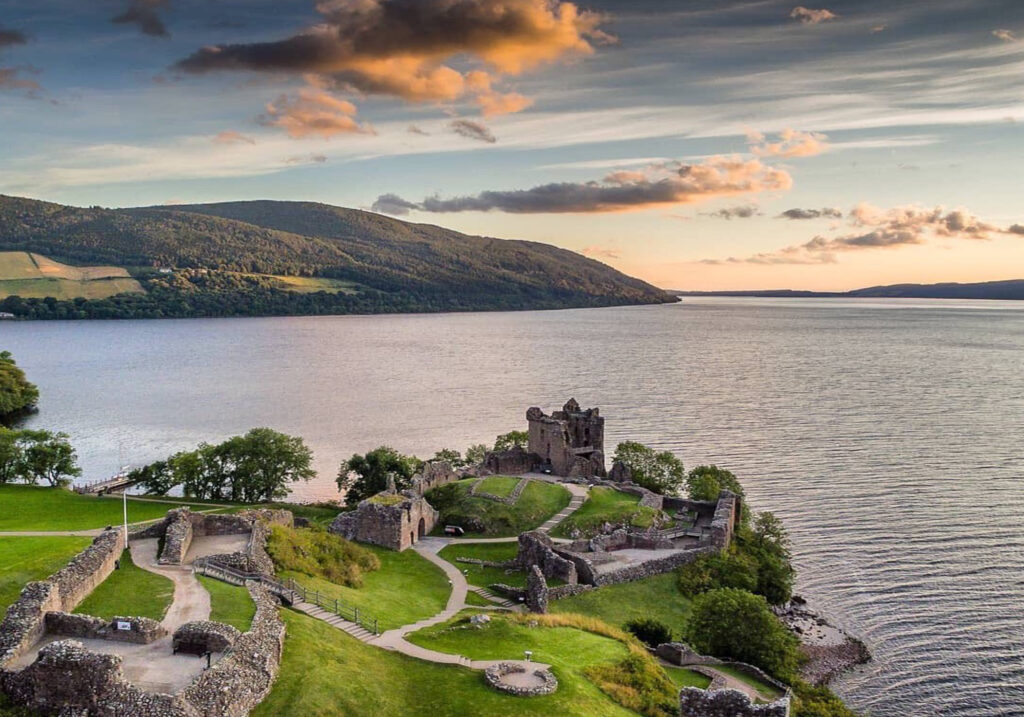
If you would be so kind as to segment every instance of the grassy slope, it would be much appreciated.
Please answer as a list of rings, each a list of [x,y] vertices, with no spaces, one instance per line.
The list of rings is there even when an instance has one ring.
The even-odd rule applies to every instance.
[[[367,573],[363,577],[363,587],[357,589],[340,586],[321,579],[290,571],[282,571],[277,574],[282,578],[293,578],[309,589],[318,590],[330,599],[338,599],[356,607],[379,620],[379,629],[384,630],[415,622],[435,614],[444,609],[451,590],[443,571],[410,549],[400,553],[367,545],[360,545],[379,556],[381,566],[379,570]]]
[[[60,299],[71,299],[76,298],[99,299],[126,292],[143,292],[141,285],[122,268],[110,266],[77,267],[66,265],[43,256],[24,252],[0,252],[0,298],[17,294],[25,298],[43,298],[50,296]]]
[[[122,555],[119,569],[115,571],[75,608],[75,612],[110,619],[119,616],[148,617],[158,621],[162,619],[173,598],[174,585],[169,579],[138,567],[132,561],[130,553],[126,551]]]
[[[458,501],[452,504],[431,501],[442,513],[434,533],[441,535],[446,524],[459,524],[459,516],[469,516],[477,519],[489,527],[487,531],[480,533],[467,532],[467,535],[476,535],[488,537],[511,537],[536,528],[569,504],[572,496],[564,487],[542,481],[533,481],[527,486],[513,507],[490,499],[470,496],[468,492],[473,481],[471,479],[437,489],[445,494],[450,490],[460,490]]]
[[[122,523],[122,500],[118,497],[101,497],[80,495],[68,490],[45,487],[14,485],[2,485],[0,489],[0,503],[6,508],[0,512],[0,531],[55,531],[95,529]],[[129,522],[139,522],[163,517],[175,505],[159,502],[134,501],[129,498],[128,509]],[[204,509],[203,505],[195,505],[194,509]],[[6,506],[13,506],[9,511]]]
[[[465,572],[468,582],[472,585],[484,587],[494,583],[502,583],[514,586],[525,586],[525,572],[517,572],[506,574],[504,569],[457,562],[456,558],[463,557],[494,561],[510,560],[516,556],[518,549],[518,543],[509,543],[451,544],[440,550],[440,556]]]
[[[249,629],[256,609],[247,589],[229,584],[204,576],[198,576],[199,581],[210,594],[211,598],[211,620],[225,623],[231,625],[244,632]]]
[[[598,618],[620,629],[629,620],[639,618],[654,618],[670,626],[676,637],[680,637],[686,625],[690,610],[690,601],[679,592],[676,586],[676,577],[673,572],[643,580],[604,587],[575,596],[551,602],[548,609],[554,613],[576,613]]]
[[[287,629],[284,657],[280,676],[268,698],[252,712],[253,717],[269,717],[279,715],[302,715],[306,717],[335,717],[339,715],[430,715],[434,717],[538,717],[556,715],[574,717],[625,717],[631,713],[613,704],[591,685],[588,689],[560,689],[552,696],[526,699],[503,695],[486,687],[481,673],[457,667],[432,664],[364,644],[322,622],[291,611],[283,611]]]
[[[560,523],[551,533],[554,537],[569,537],[573,527],[588,536],[593,535],[601,524],[607,522],[615,524],[628,520],[635,527],[649,527],[657,513],[654,509],[638,506],[639,497],[618,491],[611,488],[596,487],[591,490],[587,499],[578,510]]]
[[[680,688],[687,687],[695,687],[699,689],[707,689],[711,682],[710,678],[700,673],[685,668],[670,666],[663,666],[666,672],[675,685]]]
[[[44,579],[64,566],[68,560],[91,543],[88,538],[66,537],[1,537],[0,542],[0,618],[5,613],[8,606],[15,601],[24,585],[31,581]]]
[[[483,479],[477,487],[477,492],[486,493],[500,497],[509,497],[516,486],[521,480],[520,478],[501,476],[491,476]]]

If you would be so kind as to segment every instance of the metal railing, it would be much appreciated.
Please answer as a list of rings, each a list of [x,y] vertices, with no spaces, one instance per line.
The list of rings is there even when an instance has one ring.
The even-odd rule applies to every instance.
[[[229,583],[242,586],[251,581],[259,582],[271,592],[280,596],[293,603],[300,600],[317,606],[343,619],[356,624],[376,635],[380,634],[378,619],[367,614],[357,606],[350,605],[341,600],[322,595],[319,590],[308,589],[293,579],[289,579],[283,582],[261,574],[242,571],[205,558],[199,558],[193,564],[193,572]]]

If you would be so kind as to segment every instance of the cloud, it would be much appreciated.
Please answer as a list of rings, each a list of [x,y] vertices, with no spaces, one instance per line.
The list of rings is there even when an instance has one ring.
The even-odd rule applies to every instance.
[[[314,153],[314,154],[301,155],[291,156],[285,160],[285,164],[321,164],[326,163],[328,159],[326,155]]]
[[[596,213],[634,211],[661,206],[690,204],[717,198],[769,191],[788,190],[792,185],[792,178],[787,172],[764,165],[760,160],[729,156],[711,158],[699,164],[667,163],[649,166],[641,170],[612,172],[601,180],[581,183],[552,183],[525,190],[485,191],[477,195],[451,198],[430,197],[417,204],[407,203],[422,211],[440,213],[475,211],[497,211],[520,214],[541,213]]]
[[[411,211],[419,209],[417,204],[408,201],[393,193],[380,195],[371,207],[371,211],[394,216],[407,216]]]
[[[1004,229],[983,221],[965,209],[925,208],[914,206],[897,207],[885,210],[863,202],[848,213],[848,225],[855,230],[835,237],[817,236],[805,243],[786,247],[773,252],[760,253],[746,258],[731,258],[724,260],[707,260],[703,263],[800,264],[817,264],[836,263],[838,254],[857,251],[895,248],[903,246],[925,244],[930,238],[942,238],[976,240],[988,240],[995,234],[1015,233],[1014,228]]]
[[[827,142],[827,136],[819,133],[799,131],[787,128],[778,134],[778,141],[774,142],[767,141],[765,136],[759,132],[754,131],[748,133],[748,141],[751,145],[752,153],[760,157],[798,158],[818,155],[828,150],[830,146]]]
[[[497,142],[497,138],[494,135],[485,125],[466,119],[456,119],[449,124],[449,128],[455,133],[459,135],[467,138],[492,144]]]
[[[615,40],[598,28],[604,16],[579,9],[574,3],[557,0],[321,0],[316,7],[323,17],[322,22],[284,40],[257,43],[220,45],[202,48],[176,64],[176,68],[187,73],[245,70],[270,73],[317,74],[329,79],[338,88],[366,95],[386,95],[413,102],[451,102],[470,96],[487,116],[522,111],[533,102],[517,93],[504,94],[493,89],[494,82],[508,76],[516,76],[544,65],[594,53],[594,46]],[[463,66],[469,63],[474,69],[456,69],[452,64]]]
[[[212,141],[218,144],[226,144],[226,145],[243,143],[253,145],[257,142],[252,138],[234,130],[227,130],[219,133],[215,136]]]
[[[135,24],[143,34],[155,37],[169,37],[170,33],[158,13],[159,8],[166,6],[168,0],[131,0],[130,4],[124,12],[111,19],[112,24]]]
[[[755,205],[742,205],[728,208],[723,208],[713,212],[705,212],[700,214],[703,216],[718,218],[729,220],[740,218],[750,218],[761,215],[760,209]]]
[[[29,68],[7,67],[8,68],[0,67],[0,90],[24,90],[31,94],[41,90],[41,86],[37,81],[24,77],[23,73],[36,71]]]
[[[22,32],[15,30],[0,28],[0,48],[16,45],[22,45],[27,43],[27,38]]]
[[[1016,235],[1024,235],[1024,225],[1020,224],[1012,224],[1007,230],[1008,233]]]
[[[875,34],[886,31],[888,29],[888,25],[883,23],[884,24],[879,24],[874,26],[870,28],[870,33]]]
[[[841,219],[843,215],[842,209],[834,208],[810,209],[794,208],[783,212],[776,218],[783,218],[793,220],[805,220],[823,218],[828,218]]]
[[[424,130],[416,125],[409,125],[406,131],[411,134],[414,134],[422,136],[430,136],[430,133]]]
[[[1013,31],[1006,29],[997,29],[992,31],[992,35],[998,39],[1005,42],[1015,42],[1019,40],[1018,36]]]
[[[619,259],[620,255],[619,251],[609,248],[594,245],[583,248],[580,253],[590,258]]]
[[[283,128],[291,138],[302,139],[317,137],[327,139],[341,134],[364,133],[373,133],[373,129],[361,124],[355,119],[357,108],[350,102],[340,99],[311,84],[292,95],[281,95],[277,100],[266,105],[265,114],[259,118],[261,124]]]
[[[802,6],[797,6],[790,12],[790,18],[797,20],[803,24],[808,25],[816,25],[820,23],[837,19],[838,15],[827,9],[812,9]]]

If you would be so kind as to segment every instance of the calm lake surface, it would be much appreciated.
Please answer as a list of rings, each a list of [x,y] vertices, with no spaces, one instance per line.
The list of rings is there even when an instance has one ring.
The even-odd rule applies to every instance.
[[[0,323],[0,348],[10,350],[42,391],[41,411],[28,424],[65,430],[73,436],[88,479],[107,477],[124,463],[139,464],[261,425],[304,437],[315,452],[321,479],[295,491],[302,500],[335,496],[333,478],[341,459],[384,443],[426,457],[441,447],[461,448],[523,426],[526,407],[558,408],[571,395],[585,406],[600,406],[607,420],[609,455],[618,440],[634,439],[679,453],[688,467],[713,461],[738,473],[755,508],[777,511],[791,531],[800,575],[799,590],[842,625],[865,640],[877,659],[835,686],[853,705],[878,717],[1024,715],[1024,305],[1012,302],[690,299],[680,305],[552,312],[410,316],[116,322]]]

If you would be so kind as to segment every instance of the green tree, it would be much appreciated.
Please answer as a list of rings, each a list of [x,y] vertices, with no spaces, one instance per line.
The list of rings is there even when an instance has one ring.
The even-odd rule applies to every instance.
[[[16,365],[11,353],[3,350],[0,354],[0,416],[4,416],[33,408],[38,400],[39,394],[37,387],[28,381],[22,369]]]
[[[510,450],[515,447],[526,448],[529,440],[529,436],[527,431],[512,431],[507,433],[497,436],[495,442],[493,450],[499,452]]]
[[[34,483],[44,481],[54,487],[69,484],[74,477],[80,476],[82,472],[77,463],[77,455],[66,433],[56,433],[41,431],[22,431],[23,445],[21,463],[21,470],[27,481]]]
[[[679,568],[677,575],[677,585],[684,595],[691,597],[720,588],[734,588],[754,592],[758,583],[758,566],[755,560],[733,548],[726,552],[701,555],[698,559]]]
[[[476,466],[482,464],[485,460],[488,449],[486,445],[482,444],[473,444],[466,449],[465,456],[465,466]]]
[[[465,462],[461,454],[458,450],[445,448],[436,452],[430,460],[446,462],[453,468],[460,468],[464,466]]]
[[[634,482],[654,492],[664,494],[676,494],[684,481],[684,467],[682,461],[669,451],[658,452],[638,442],[628,441],[618,444],[613,458],[613,462],[621,462],[630,469]]]
[[[11,482],[19,477],[22,466],[22,459],[21,432],[0,427],[0,485]]]
[[[696,651],[722,658],[750,663],[782,679],[790,679],[795,676],[799,663],[798,640],[773,614],[764,598],[736,588],[724,588],[707,592],[694,599],[687,629],[688,640]]]
[[[386,489],[389,476],[393,478],[396,486],[400,491],[408,486],[413,475],[420,469],[422,462],[413,456],[405,456],[389,446],[381,446],[363,455],[356,454],[341,464],[336,482],[340,491],[346,491],[346,504],[351,506]]]
[[[169,461],[157,461],[151,464],[131,470],[127,476],[136,481],[136,485],[144,490],[147,495],[164,495],[178,484],[175,474],[172,469]]]
[[[757,563],[757,586],[754,590],[773,604],[783,604],[791,598],[795,572],[791,564],[790,544],[787,532],[781,520],[771,512],[761,512],[755,517],[752,526],[741,528],[737,535],[736,544]]]
[[[735,475],[731,472],[713,465],[702,465],[691,470],[687,476],[688,493],[691,499],[707,501],[717,500],[721,490],[729,490],[744,499],[745,495],[743,489]]]
[[[672,630],[668,625],[652,618],[636,618],[625,622],[624,629],[635,636],[642,642],[652,647],[656,647],[661,644],[671,642],[673,638]]]
[[[286,497],[289,491],[289,484],[301,481],[308,481],[316,475],[312,467],[312,453],[301,438],[286,435],[267,428],[254,428],[243,436],[233,438],[221,445],[225,463],[233,468],[230,479],[232,499],[239,502],[258,503]]]

